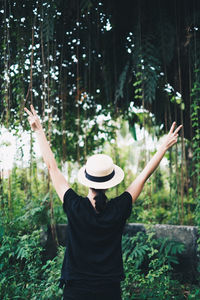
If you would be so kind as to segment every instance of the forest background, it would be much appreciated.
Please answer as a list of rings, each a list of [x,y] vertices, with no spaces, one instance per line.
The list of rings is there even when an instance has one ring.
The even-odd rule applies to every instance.
[[[196,0],[157,1],[137,0],[129,1],[55,0],[21,1],[5,0],[0,2],[0,82],[1,86],[0,95],[1,145],[0,198],[0,294],[2,299],[61,299],[61,290],[57,287],[64,249],[59,247],[58,255],[53,259],[45,260],[45,252],[40,242],[41,226],[49,226],[56,241],[55,224],[67,222],[59,200],[51,185],[47,170],[36,154],[34,143],[34,135],[30,129],[23,109],[32,103],[38,111],[59,166],[75,190],[84,195],[87,191],[76,182],[76,172],[90,154],[104,152],[112,156],[114,161],[124,169],[126,175],[123,183],[110,191],[108,196],[112,197],[122,192],[137,175],[155,152],[160,140],[169,129],[173,120],[184,125],[178,144],[168,151],[163,164],[149,180],[135,205],[129,222],[139,222],[149,224],[200,225],[200,50],[200,3]],[[147,236],[139,235],[131,240],[124,238],[124,260],[127,279],[123,285],[123,299],[200,299],[199,277],[193,282],[185,282],[172,276],[173,264],[177,263],[175,255],[183,250],[182,246],[154,240],[153,235]],[[12,169],[6,172],[3,161],[10,148],[10,141],[3,135],[8,131],[15,137],[17,148]],[[28,146],[28,163],[25,158],[25,145]],[[149,263],[144,272],[144,263],[147,259]]]

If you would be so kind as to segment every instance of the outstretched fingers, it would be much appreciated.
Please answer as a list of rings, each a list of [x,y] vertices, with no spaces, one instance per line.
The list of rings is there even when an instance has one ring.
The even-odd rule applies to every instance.
[[[174,130],[176,125],[176,121],[175,123],[174,121],[170,129],[169,133],[173,133]]]
[[[176,122],[173,122],[173,123],[170,129],[169,133],[176,135],[177,135],[180,130],[181,129],[183,125],[179,125],[176,129],[175,131]]]
[[[34,116],[37,116],[37,114],[32,104],[31,105],[30,104],[31,110]]]
[[[31,112],[30,110],[29,110],[25,107],[24,109],[28,115],[28,119],[29,123],[31,126],[32,130],[37,131],[41,129],[42,129],[42,125],[41,124],[38,116],[33,106],[34,105],[30,105]]]
[[[175,131],[174,130],[174,134],[178,134],[178,133],[182,127],[184,125],[179,125]]]
[[[25,106],[24,109],[29,116],[32,116],[32,114]]]
[[[30,105],[31,111],[26,108],[26,106],[24,109],[29,116],[32,117],[34,116],[37,117],[37,114],[33,106],[34,105]]]

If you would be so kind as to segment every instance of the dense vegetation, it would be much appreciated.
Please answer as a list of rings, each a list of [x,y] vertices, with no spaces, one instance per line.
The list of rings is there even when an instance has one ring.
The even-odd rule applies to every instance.
[[[59,278],[64,249],[60,246],[58,254],[53,260],[46,260],[44,250],[40,242],[41,226],[50,226],[56,241],[55,223],[67,223],[59,200],[51,185],[49,175],[34,151],[34,136],[28,127],[23,108],[33,102],[40,115],[53,151],[58,163],[74,188],[81,194],[85,194],[87,190],[77,184],[74,173],[91,153],[102,151],[111,155],[115,161],[125,170],[125,181],[119,186],[109,192],[109,197],[119,194],[137,175],[156,150],[157,142],[167,131],[173,119],[184,125],[179,143],[166,154],[166,168],[160,167],[147,183],[143,192],[136,203],[129,221],[152,224],[159,223],[194,225],[200,227],[200,61],[199,53],[200,45],[199,29],[200,25],[200,3],[196,0],[173,0],[163,1],[134,0],[120,1],[62,0],[14,1],[6,0],[0,2],[0,86],[0,108],[1,132],[6,128],[14,134],[21,143],[17,150],[13,167],[7,174],[0,167],[0,299],[61,299],[61,291],[56,283]],[[151,233],[146,236],[140,234],[131,239],[124,237],[123,242],[126,279],[123,285],[124,300],[133,299],[200,299],[199,277],[195,285],[179,281],[172,276],[173,263],[176,263],[176,254],[182,251],[182,246],[164,241],[156,241]],[[23,143],[29,143],[30,158],[28,165],[24,162],[25,152]],[[9,142],[1,135],[0,148],[9,149]],[[153,139],[155,147],[149,149],[147,131]],[[25,131],[30,136],[29,140],[23,138]],[[139,138],[139,128],[145,130]],[[144,271],[144,260],[147,266]]]

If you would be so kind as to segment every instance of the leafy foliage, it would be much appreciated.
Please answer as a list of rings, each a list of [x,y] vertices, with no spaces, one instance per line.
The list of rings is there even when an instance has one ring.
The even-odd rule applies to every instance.
[[[200,222],[199,218],[200,212],[200,130],[199,126],[200,122],[200,102],[199,97],[200,93],[199,76],[199,70],[196,70],[195,74],[196,80],[196,81],[192,90],[192,97],[193,101],[192,106],[192,114],[191,116],[192,120],[192,124],[195,133],[193,139],[193,154],[194,152],[193,159],[194,164],[193,175],[193,179],[195,183],[194,197],[196,201],[197,204],[196,209],[196,220],[200,231]],[[200,238],[198,241],[198,246],[199,270],[200,272]]]
[[[11,223],[6,224],[6,218],[1,212],[1,218],[0,257],[0,295],[1,299],[25,299],[29,298],[34,299],[60,299],[62,292],[59,288],[59,283],[60,271],[64,253],[64,248],[60,247],[58,254],[53,260],[46,260],[44,254],[44,249],[41,244],[41,236],[40,223],[37,222],[37,218],[34,217],[36,213],[35,209],[29,208],[29,214],[25,214],[20,217],[13,219]],[[30,225],[30,215],[32,220]]]
[[[146,233],[139,232],[136,236],[132,237],[124,236],[123,241],[123,255],[126,277],[122,287],[123,291],[123,299],[172,299],[174,296],[177,299],[182,299],[183,293],[180,283],[172,278],[171,273],[174,264],[178,263],[176,255],[184,250],[184,246],[182,245],[166,239],[162,240],[158,240],[154,238],[154,234],[152,233],[144,234]]]

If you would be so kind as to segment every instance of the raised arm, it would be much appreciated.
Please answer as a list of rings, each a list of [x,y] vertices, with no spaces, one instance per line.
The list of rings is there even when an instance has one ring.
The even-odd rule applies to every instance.
[[[178,138],[178,134],[179,130],[183,127],[182,126],[181,124],[176,130],[175,128],[176,124],[175,121],[172,125],[170,130],[165,140],[156,153],[148,163],[141,173],[140,174],[132,183],[127,189],[127,191],[131,194],[133,203],[136,199],[137,199],[141,192],[143,188],[145,183],[158,166],[164,155],[166,151],[176,143]]]
[[[30,125],[32,129],[36,134],[36,138],[39,145],[42,156],[50,174],[51,179],[54,187],[61,201],[63,201],[63,197],[65,192],[70,188],[64,176],[59,169],[58,170],[57,164],[46,137],[39,119],[35,110],[33,106],[31,104],[31,111],[30,111],[26,108],[24,108],[28,115],[29,115],[28,118]]]

